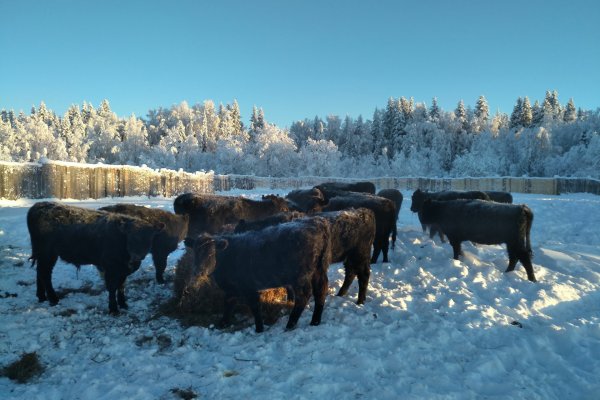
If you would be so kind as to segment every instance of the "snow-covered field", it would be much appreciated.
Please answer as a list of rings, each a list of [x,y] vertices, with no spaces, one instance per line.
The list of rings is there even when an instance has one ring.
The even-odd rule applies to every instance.
[[[29,267],[30,244],[24,216],[33,201],[0,202],[0,367],[17,359],[22,353],[36,351],[47,370],[32,382],[24,385],[0,377],[0,399],[170,399],[178,396],[174,389],[189,389],[203,399],[254,398],[474,399],[491,398],[522,399],[600,399],[600,197],[584,194],[554,196],[514,194],[515,202],[528,204],[535,213],[532,234],[536,283],[529,282],[520,263],[514,273],[504,274],[508,259],[504,246],[463,245],[464,259],[454,262],[450,246],[424,236],[416,217],[409,210],[411,192],[404,191],[405,200],[400,214],[398,242],[388,264],[374,264],[366,305],[356,306],[357,282],[346,298],[334,297],[344,278],[341,263],[330,266],[330,291],[320,327],[309,326],[312,309],[305,310],[295,331],[284,331],[287,316],[257,335],[252,327],[232,333],[200,327],[185,328],[168,317],[153,318],[160,304],[171,296],[175,264],[183,249],[170,255],[166,276],[170,282],[165,286],[156,285],[150,257],[145,260],[141,269],[128,279],[129,310],[117,318],[107,314],[107,296],[95,267],[85,266],[78,273],[75,267],[59,262],[52,277],[56,290],[67,294],[56,307],[38,303],[35,294],[35,270]],[[136,199],[126,200],[172,210],[172,199]],[[67,202],[87,207],[97,207],[114,202],[106,200]],[[245,193],[253,198],[265,192],[253,191]]]

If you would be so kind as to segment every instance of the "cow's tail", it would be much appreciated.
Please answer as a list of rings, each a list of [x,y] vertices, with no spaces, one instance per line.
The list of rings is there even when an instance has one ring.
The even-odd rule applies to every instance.
[[[533,251],[532,253],[530,234],[531,229],[533,220],[533,213],[529,207],[525,206],[523,206],[523,212],[525,219],[525,247],[530,256],[533,256]]]
[[[326,228],[324,238],[324,242],[319,255],[318,266],[320,270],[327,272],[328,268],[331,263],[331,256],[332,258],[331,249],[331,230],[328,222],[324,220],[324,224]]]

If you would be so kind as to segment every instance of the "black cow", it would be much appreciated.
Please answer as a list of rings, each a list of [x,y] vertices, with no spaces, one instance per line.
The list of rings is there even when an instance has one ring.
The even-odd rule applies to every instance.
[[[154,237],[152,245],[151,252],[156,272],[156,281],[159,283],[165,283],[163,275],[166,268],[168,255],[172,252],[177,249],[178,244],[186,237],[188,228],[189,215],[176,215],[170,212],[156,208],[151,208],[129,204],[117,204],[100,208],[100,210],[124,214],[140,218],[149,223],[154,224],[162,223],[166,226],[161,232]]]
[[[439,201],[426,200],[422,207],[423,223],[439,225],[448,238],[453,248],[454,259],[458,259],[461,252],[461,242],[467,240],[482,244],[497,244],[506,243],[509,260],[507,272],[514,270],[517,261],[521,261],[526,270],[529,281],[536,281],[531,260],[532,255],[530,238],[530,234],[533,218],[533,212],[525,205],[516,205],[477,200],[463,200]]]
[[[377,194],[377,196],[383,197],[393,201],[395,205],[395,216],[392,233],[392,248],[395,248],[395,244],[397,236],[397,222],[399,214],[403,200],[403,195],[399,190],[395,189],[381,189]]]
[[[428,199],[440,201],[444,201],[460,199],[473,199],[490,200],[490,197],[486,193],[479,191],[451,191],[429,192],[418,189],[412,195],[411,211],[418,214],[419,220],[421,224],[424,232],[428,227],[430,231],[430,238],[434,237],[437,232],[442,242],[445,242],[444,232],[440,228],[439,226],[424,223],[422,219],[421,210],[423,203]]]
[[[373,246],[373,254],[371,258],[371,263],[376,263],[380,253],[383,252],[383,262],[388,262],[389,237],[393,229],[395,214],[395,206],[393,201],[385,198],[365,193],[351,192],[347,192],[343,195],[337,196],[330,199],[328,204],[323,209],[323,211],[336,211],[353,208],[359,208],[363,207],[371,210],[375,213],[376,231]]]
[[[487,191],[483,192],[485,193],[489,196],[490,200],[501,203],[513,204],[513,198],[511,194],[512,193],[501,191]]]
[[[53,268],[59,258],[78,267],[85,264],[93,264],[103,273],[109,296],[109,310],[113,315],[118,313],[118,306],[123,309],[127,308],[124,287],[126,278],[140,267],[141,262],[151,248],[154,237],[164,229],[164,224],[153,225],[138,218],[125,215],[70,206],[52,202],[38,202],[30,208],[27,215],[27,224],[31,239],[32,249],[32,266],[37,262],[37,297],[40,302],[48,300],[51,305],[57,304],[59,300],[53,288],[51,279]]]
[[[224,227],[229,224],[235,225],[241,220],[251,221],[262,218],[281,212],[290,211],[284,198],[272,195],[263,196],[261,200],[253,200],[241,197],[186,193],[179,196],[174,200],[174,210],[176,214],[189,214],[188,236],[193,237],[201,233],[208,233],[213,234],[222,232]]]
[[[321,211],[326,202],[322,192],[314,187],[310,189],[299,189],[289,192],[285,197],[291,209],[302,212],[309,213]]]
[[[315,187],[323,193],[325,201],[328,202],[330,198],[335,196],[339,194],[339,192],[358,192],[362,193],[375,194],[375,186],[372,182],[366,181],[349,183],[339,182],[328,182],[320,184]]]
[[[292,220],[304,217],[306,215],[300,212],[294,211],[289,212],[284,212],[273,215],[262,219],[251,221],[240,220],[234,229],[234,233],[240,233],[250,231],[254,231],[263,229],[266,227],[292,221]]]
[[[262,332],[264,327],[259,300],[259,291],[279,287],[291,287],[294,293],[294,306],[285,329],[294,328],[312,293],[315,300],[315,307],[310,325],[320,324],[328,288],[327,271],[331,258],[329,223],[322,217],[296,219],[291,222],[268,227],[262,230],[243,233],[212,236],[207,234],[202,234],[190,243],[193,247],[195,268],[198,273],[212,276],[217,285],[225,292],[225,309],[222,322],[225,326],[230,323],[236,298],[244,298],[252,310],[255,320],[256,332]]]
[[[314,214],[328,220],[331,227],[331,249],[332,257],[331,262],[344,262],[345,274],[345,279],[337,295],[342,296],[346,295],[355,277],[358,277],[359,289],[357,304],[364,304],[371,270],[370,265],[371,247],[374,241],[376,229],[375,216],[372,210],[363,208],[337,211]],[[253,222],[247,223],[240,222],[236,228],[235,232],[245,232],[253,230],[258,230],[286,221],[274,216]]]

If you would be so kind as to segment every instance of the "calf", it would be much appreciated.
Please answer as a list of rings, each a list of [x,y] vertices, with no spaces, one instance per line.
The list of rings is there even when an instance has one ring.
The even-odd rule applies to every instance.
[[[323,211],[336,211],[354,208],[359,208],[363,207],[369,209],[374,212],[375,216],[376,231],[373,246],[374,250],[371,259],[371,263],[376,263],[380,253],[383,252],[383,262],[388,262],[389,237],[393,229],[395,214],[395,207],[394,202],[388,199],[381,197],[364,193],[351,192],[347,192],[343,195],[333,197],[323,209]]]
[[[439,225],[448,238],[453,248],[454,259],[458,259],[461,252],[461,242],[467,240],[482,244],[497,244],[506,243],[509,260],[507,272],[514,270],[517,261],[521,261],[526,270],[529,281],[536,281],[531,260],[532,255],[530,239],[530,234],[533,218],[533,212],[525,205],[519,205],[505,204],[479,200],[466,200],[439,201],[426,200],[421,208],[423,223]]]
[[[186,237],[188,228],[189,215],[176,215],[167,211],[155,208],[151,208],[129,204],[117,204],[100,208],[100,210],[124,214],[139,218],[149,223],[154,224],[162,223],[165,227],[161,232],[154,237],[151,249],[152,256],[156,272],[156,281],[159,283],[165,283],[163,275],[166,268],[168,255],[172,252],[177,249],[178,244]]]
[[[226,326],[230,323],[236,298],[244,298],[254,314],[256,332],[262,332],[264,327],[259,300],[259,291],[271,288],[284,287],[291,287],[294,293],[294,306],[285,329],[293,329],[310,298],[311,290],[315,300],[315,307],[310,325],[319,325],[328,289],[327,271],[331,257],[329,224],[324,218],[314,217],[268,227],[262,230],[236,234],[212,236],[207,234],[201,235],[194,240],[188,239],[193,248],[195,269],[200,274],[211,275],[216,283],[225,293],[225,307],[222,324]]]
[[[326,203],[322,192],[314,187],[310,189],[300,189],[289,192],[285,197],[291,209],[307,213],[319,212]]]
[[[242,219],[249,221],[266,217],[281,212],[290,211],[284,198],[272,195],[263,196],[261,200],[253,200],[241,197],[186,193],[177,197],[174,202],[174,210],[176,214],[189,214],[188,236],[193,237],[201,233],[208,233],[212,234],[221,232],[227,224],[236,224]]]
[[[345,274],[345,279],[337,295],[342,296],[346,295],[355,277],[358,277],[359,289],[357,304],[364,304],[370,275],[370,254],[376,231],[375,214],[371,210],[363,208],[338,211],[315,214],[329,221],[331,229],[331,262],[344,262]],[[263,229],[268,226],[277,224],[282,221],[272,217],[245,224],[241,222],[236,228],[236,232],[244,232]]]
[[[399,190],[395,189],[381,189],[377,194],[377,196],[386,198],[393,201],[395,205],[395,217],[393,225],[392,236],[392,248],[395,248],[395,244],[397,236],[397,222],[402,203],[403,199],[403,195]]]
[[[326,203],[335,195],[335,192],[358,192],[362,193],[375,194],[375,186],[372,182],[366,181],[349,183],[339,182],[327,182],[318,185],[314,187],[318,189],[323,193]]]
[[[164,224],[151,224],[140,219],[124,215],[75,207],[52,202],[38,202],[30,208],[27,215],[27,224],[30,235],[32,248],[32,267],[37,261],[37,297],[40,302],[48,300],[51,305],[56,305],[59,301],[51,282],[53,268],[59,258],[78,267],[85,264],[93,264],[103,273],[108,294],[110,313],[118,314],[118,306],[123,309],[127,308],[124,287],[126,277],[138,269],[143,259],[150,250],[155,236],[164,229]]]
[[[490,200],[490,197],[486,193],[479,191],[450,191],[428,192],[417,189],[412,196],[411,211],[417,213],[424,232],[428,227],[430,231],[430,238],[434,237],[437,232],[442,242],[445,242],[444,233],[440,228],[440,227],[434,224],[427,224],[423,222],[421,210],[423,203],[428,199],[440,201],[444,201],[460,199],[473,199]]]

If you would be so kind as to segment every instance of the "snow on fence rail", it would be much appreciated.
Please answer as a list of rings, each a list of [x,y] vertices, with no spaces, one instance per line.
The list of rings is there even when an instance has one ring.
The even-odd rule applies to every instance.
[[[61,198],[80,199],[131,196],[162,196],[169,197],[186,192],[213,192],[213,173],[188,173],[164,169],[158,170],[142,167],[137,167],[120,165],[84,164],[53,162],[35,163],[18,163],[0,162],[0,198],[13,200],[21,198]]]
[[[358,179],[322,177],[295,177],[279,178],[238,175],[216,175],[212,172],[189,173],[164,169],[154,170],[149,168],[118,165],[84,164],[56,162],[22,163],[0,162],[0,198],[13,200],[21,198],[66,198],[79,199],[130,196],[161,196],[170,197],[186,192],[211,193],[215,191],[226,191],[234,189],[248,190],[260,188],[267,189],[306,188],[328,181],[352,182]],[[359,180],[371,180],[378,189],[395,188],[402,190],[413,190],[419,188],[432,191],[447,190],[493,190],[523,193],[555,194],[577,192],[600,194],[600,180],[577,178],[526,178],[504,177],[472,178],[411,178],[380,177]]]

